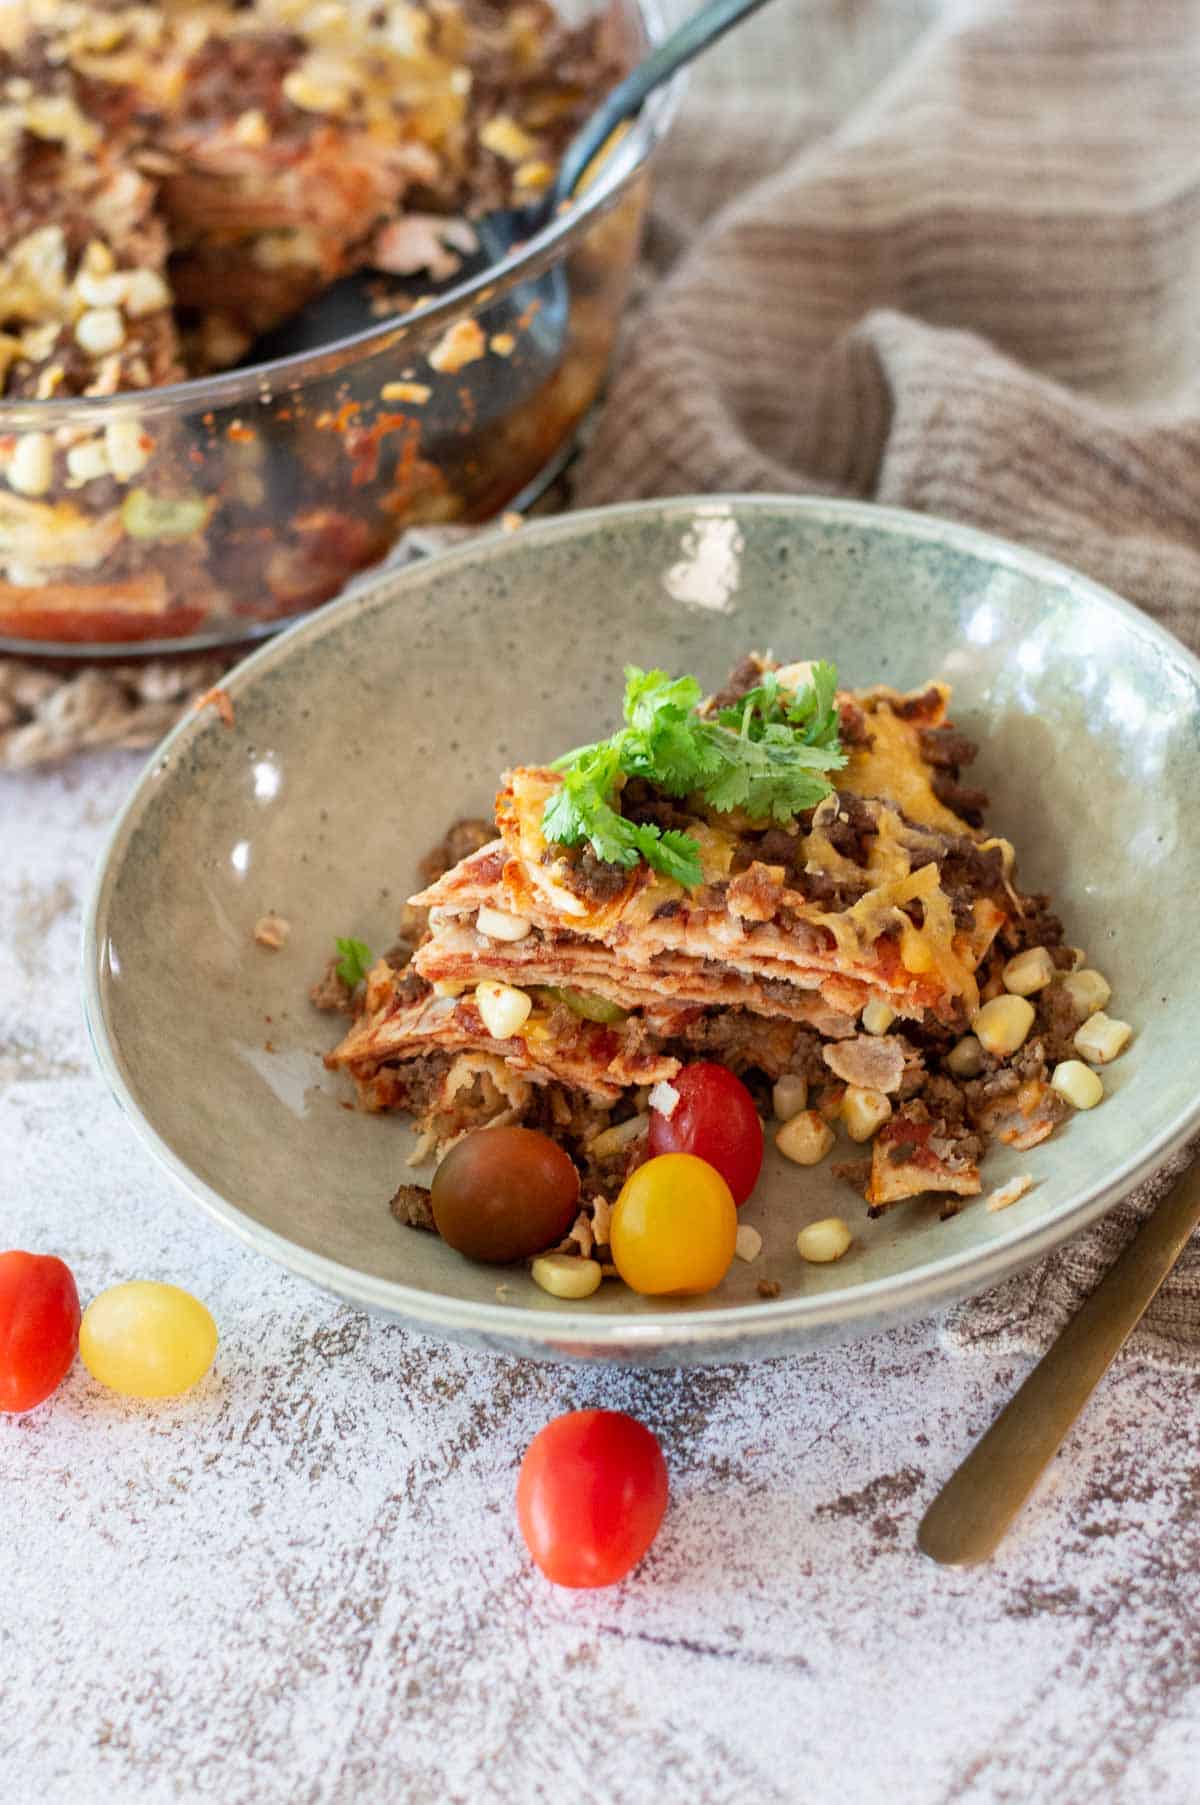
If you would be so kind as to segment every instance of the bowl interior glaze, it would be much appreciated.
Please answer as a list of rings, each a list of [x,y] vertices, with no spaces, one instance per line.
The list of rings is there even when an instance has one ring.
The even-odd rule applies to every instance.
[[[517,1352],[658,1363],[757,1356],[867,1330],[1000,1280],[1092,1219],[1182,1140],[1200,1113],[1195,1033],[1198,957],[1195,797],[1200,786],[1200,666],[1142,615],[1073,573],[966,529],[867,505],[762,497],[649,503],[573,516],[477,541],[426,565],[381,578],[255,653],[225,683],[237,713],[231,730],[210,709],[177,727],[150,764],[115,829],[90,906],[85,965],[89,1020],[102,1067],[137,1128],[198,1201],[251,1244],[344,1297],[438,1332]],[[654,1304],[612,1284],[582,1307],[549,1299],[521,1272],[473,1267],[432,1237],[396,1226],[386,1208],[412,1142],[401,1120],[355,1114],[320,1062],[340,1023],[312,1011],[305,995],[338,933],[386,946],[421,856],[458,814],[488,812],[497,773],[509,763],[543,760],[612,728],[626,661],[692,671],[710,685],[749,647],[835,659],[845,682],[913,686],[936,674],[954,685],[954,718],[983,743],[973,774],[992,794],[991,826],[1016,842],[1024,886],[1052,891],[1069,932],[1113,983],[1113,1011],[1135,1023],[1133,1047],[1106,1074],[1107,1100],[1030,1154],[992,1153],[985,1175],[992,1184],[1028,1169],[1037,1186],[1003,1214],[975,1202],[944,1224],[933,1199],[898,1206],[877,1223],[827,1168],[800,1170],[772,1153],[745,1217],[764,1233],[763,1254],[704,1300]],[[805,1266],[793,1251],[798,1227],[836,1211],[852,1223],[855,1247],[834,1267]],[[254,921],[269,910],[289,918],[292,938],[280,953],[254,945]],[[782,1285],[778,1301],[757,1298],[762,1278]]]

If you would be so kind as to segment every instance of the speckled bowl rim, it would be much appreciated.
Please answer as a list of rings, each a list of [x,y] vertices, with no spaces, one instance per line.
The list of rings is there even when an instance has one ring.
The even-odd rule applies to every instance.
[[[985,1249],[968,1249],[922,1268],[818,1294],[733,1306],[719,1313],[677,1309],[647,1318],[579,1311],[546,1316],[513,1303],[484,1303],[450,1297],[364,1273],[295,1244],[252,1218],[199,1177],[157,1133],[126,1079],[108,1029],[102,992],[101,957],[107,911],[123,852],[165,772],[206,724],[193,714],[178,722],[149,758],[113,825],[97,865],[83,920],[82,954],[85,1019],[95,1059],[112,1094],[147,1148],[204,1211],[248,1246],[345,1301],[394,1318],[419,1331],[525,1347],[543,1357],[652,1358],[656,1350],[680,1348],[680,1359],[718,1359],[727,1346],[735,1358],[771,1357],[824,1331],[867,1334],[1000,1282],[1092,1224],[1200,1129],[1200,1093],[1176,1118],[1114,1170],[1100,1175],[1050,1221],[1014,1227]],[[678,516],[683,526],[700,509],[719,505],[740,512],[794,513],[798,520],[864,527],[974,555],[1031,580],[1068,586],[1116,613],[1135,634],[1156,644],[1200,689],[1200,661],[1171,634],[1120,596],[1054,560],[965,525],[878,504],[772,494],[682,496],[579,511],[522,527],[519,542],[569,538],[609,522]],[[516,545],[518,537],[496,530],[399,572],[386,572],[302,620],[240,662],[221,682],[234,702],[262,674],[288,658],[299,643],[317,641],[347,615],[400,604],[405,593],[425,582],[430,570],[466,566]]]

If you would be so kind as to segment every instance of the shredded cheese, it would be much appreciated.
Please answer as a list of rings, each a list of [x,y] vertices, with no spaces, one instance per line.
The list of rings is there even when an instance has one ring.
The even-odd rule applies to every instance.
[[[963,822],[942,804],[934,792],[919,747],[918,728],[894,714],[886,702],[880,702],[867,719],[872,744],[852,746],[847,766],[838,779],[840,787],[865,797],[884,797],[896,804],[904,815],[917,823],[956,833],[963,832]]]

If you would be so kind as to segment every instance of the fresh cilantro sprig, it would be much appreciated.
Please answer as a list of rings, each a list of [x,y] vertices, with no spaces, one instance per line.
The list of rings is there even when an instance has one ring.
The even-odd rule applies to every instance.
[[[785,724],[798,731],[805,744],[823,746],[838,745],[839,718],[836,702],[837,667],[821,660],[813,665],[809,684],[803,690],[792,692],[781,688],[776,671],[765,671],[760,685],[745,694],[734,705],[719,710],[717,718],[720,723],[738,731],[746,731],[754,738],[760,738],[768,725]]]
[[[625,819],[616,805],[622,778],[640,777],[672,797],[695,796],[719,813],[741,809],[754,818],[785,822],[819,803],[832,790],[826,774],[846,763],[839,741],[835,667],[817,662],[807,686],[795,694],[781,687],[775,672],[765,672],[761,684],[714,717],[699,714],[703,691],[693,677],[670,678],[664,671],[626,667],[625,726],[607,740],[577,749],[555,763],[564,780],[545,806],[542,825],[547,841],[572,846],[588,843],[598,859],[629,867],[642,858],[654,869],[691,889],[702,883],[700,847],[691,835]]]
[[[370,947],[363,941],[353,938],[337,938],[335,942],[337,952],[340,956],[335,968],[338,977],[351,989],[365,979],[374,960]]]

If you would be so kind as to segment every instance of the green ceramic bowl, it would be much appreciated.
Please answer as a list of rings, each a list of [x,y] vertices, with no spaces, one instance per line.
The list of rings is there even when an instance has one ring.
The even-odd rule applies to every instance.
[[[101,1069],[138,1132],[202,1207],[254,1248],[338,1295],[420,1328],[507,1352],[659,1364],[758,1357],[870,1330],[998,1282],[1092,1221],[1173,1150],[1200,1121],[1198,1065],[1200,664],[1136,610],[1063,567],[963,528],[865,505],[760,497],[676,500],[581,514],[473,542],[426,565],[377,578],[251,656],[225,682],[237,712],[232,730],[210,709],[183,722],[157,751],[114,829],[87,913],[86,1009]],[[703,1300],[653,1303],[612,1283],[585,1304],[562,1304],[538,1291],[524,1273],[470,1265],[433,1237],[396,1226],[386,1209],[412,1141],[402,1120],[351,1113],[320,1059],[339,1023],[310,1009],[305,993],[339,933],[387,945],[420,856],[455,815],[488,811],[498,771],[512,761],[537,761],[609,730],[626,660],[690,670],[714,685],[746,647],[835,659],[845,680],[911,686],[936,673],[954,684],[956,719],[983,742],[978,778],[993,794],[992,824],[1016,842],[1026,886],[1053,891],[1074,940],[1111,979],[1114,1011],[1135,1024],[1133,1047],[1106,1072],[1107,1099],[1030,1154],[994,1153],[986,1177],[1033,1171],[1037,1188],[1003,1214],[975,1202],[944,1224],[933,1202],[902,1204],[875,1224],[843,1183],[771,1156],[745,1217],[763,1232],[763,1253]],[[836,1211],[851,1221],[856,1243],[836,1266],[807,1266],[793,1251],[798,1227]],[[271,953],[253,943],[255,919],[270,910],[292,921],[287,948]],[[756,1296],[762,1278],[782,1286],[777,1301]]]

